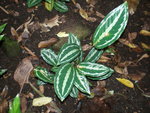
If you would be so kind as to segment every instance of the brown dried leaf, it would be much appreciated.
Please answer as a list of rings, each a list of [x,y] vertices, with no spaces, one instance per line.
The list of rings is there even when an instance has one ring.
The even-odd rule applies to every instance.
[[[146,43],[141,43],[142,47],[147,50],[150,50],[150,45],[144,44]]]
[[[142,55],[138,60],[137,63],[143,59],[145,58],[149,58],[150,56],[147,54]]]
[[[20,37],[16,30],[12,27],[11,28],[11,33],[14,39],[18,40],[16,41],[18,42],[22,41],[22,37]]]
[[[43,94],[44,94],[44,87],[45,86],[41,85],[39,87],[40,92]]]
[[[88,15],[86,11],[84,9],[80,8],[79,10],[79,14],[82,15],[80,16],[86,20],[88,20]]]
[[[138,47],[137,45],[133,43],[128,41],[127,39],[119,39],[119,42],[133,49],[135,48],[139,48]]]
[[[51,28],[55,26],[59,26],[59,23],[61,23],[59,20],[59,16],[57,14],[56,16],[48,20],[49,19],[45,19],[44,23],[40,23],[42,24],[40,25],[48,28]]]
[[[105,63],[110,61],[111,59],[109,57],[102,55],[101,57],[97,62]]]
[[[128,33],[128,38],[131,43],[134,39],[136,39],[137,36],[137,32],[131,32],[133,33]]]
[[[97,0],[86,0],[87,3],[94,6],[97,2]]]
[[[82,50],[85,51],[89,50],[93,47],[91,45],[87,44],[86,44],[82,46]]]
[[[139,5],[140,0],[123,0],[128,2],[129,10],[129,12],[132,16],[134,14],[136,10],[138,5]]]
[[[17,0],[11,0],[11,1],[16,3],[17,4],[20,2]]]
[[[150,31],[145,30],[141,30],[139,33],[144,36],[150,36]]]
[[[97,11],[96,12],[96,16],[101,17],[99,18],[104,18],[105,16],[101,13]]]
[[[21,96],[21,113],[25,113],[27,109],[27,100],[25,96]]]
[[[28,81],[30,74],[33,69],[33,66],[31,62],[31,57],[27,57],[25,58],[21,61],[17,67],[17,68],[14,73],[14,79],[19,83],[20,87],[23,87],[24,83],[28,83]]]
[[[146,74],[141,72],[136,73],[138,74],[128,74],[128,75],[132,80],[136,81],[140,81]]]
[[[41,41],[38,45],[38,48],[43,48],[54,45],[58,40],[57,38],[50,38],[50,39],[45,41]]]
[[[114,69],[116,72],[120,74],[124,74],[124,69],[117,66],[115,66]]]
[[[8,113],[6,112],[8,108],[8,104],[7,97],[6,97],[8,93],[8,88],[9,87],[5,86],[2,92],[1,94],[0,92],[0,113]]]

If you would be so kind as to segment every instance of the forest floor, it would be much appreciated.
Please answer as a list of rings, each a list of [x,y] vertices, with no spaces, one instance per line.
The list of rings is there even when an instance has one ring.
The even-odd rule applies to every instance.
[[[36,84],[37,80],[31,72],[29,80],[34,86],[43,91],[44,87],[44,91],[43,93],[45,96],[52,97],[57,106],[61,109],[63,113],[150,113],[150,57],[149,59],[150,52],[150,36],[146,36],[139,31],[144,30],[150,31],[150,4],[149,0],[141,0],[134,14],[129,16],[129,20],[126,28],[124,32],[116,43],[108,48],[112,50],[111,53],[105,53],[102,59],[99,59],[98,63],[102,63],[110,67],[116,71],[110,78],[102,81],[91,81],[92,85],[91,90],[94,91],[95,95],[93,98],[88,98],[82,95],[80,95],[77,99],[69,97],[63,102],[60,101],[55,94],[54,91],[53,85],[47,84],[40,86]],[[56,35],[60,32],[63,31],[78,33],[79,37],[81,37],[81,42],[86,54],[90,49],[90,45],[92,37],[96,28],[105,16],[112,10],[124,2],[121,0],[91,0],[96,2],[93,7],[86,2],[86,0],[79,0],[77,1],[80,5],[88,14],[92,19],[88,21],[81,17],[76,6],[71,2],[67,4],[69,11],[65,13],[60,13],[55,10],[50,12],[45,9],[43,5],[36,7],[31,9],[27,8],[26,2],[23,0],[19,0],[18,5],[10,0],[0,0],[0,6],[4,8],[6,12],[0,8],[0,24],[7,23],[7,26],[3,33],[12,40],[13,40],[13,44],[6,44],[6,41],[2,41],[0,44],[0,68],[7,69],[7,71],[4,75],[0,77],[0,93],[6,85],[8,87],[8,91],[6,99],[8,101],[12,100],[20,91],[20,87],[18,83],[14,78],[14,74],[19,65],[24,58],[29,58],[29,56],[36,56],[36,58],[32,58],[32,63],[34,67],[38,65],[45,67],[49,70],[49,66],[44,62],[40,55],[41,45],[38,44],[42,41],[49,40],[52,38],[59,39],[61,38]],[[29,84],[25,84],[23,88],[21,93],[25,100],[21,103],[26,103],[23,107],[27,113],[45,113],[46,109],[46,106],[38,107],[32,107],[32,99],[40,96],[31,88]],[[124,78],[130,80],[134,84],[134,88],[127,87],[116,80],[116,78]],[[56,42],[56,46],[53,47],[57,50],[61,47],[61,44]],[[111,91],[115,93],[108,96],[105,92],[111,92]],[[24,32],[26,27],[29,32]],[[48,47],[52,46],[51,42]],[[46,27],[43,25],[49,25]],[[133,3],[133,7],[135,7]]]

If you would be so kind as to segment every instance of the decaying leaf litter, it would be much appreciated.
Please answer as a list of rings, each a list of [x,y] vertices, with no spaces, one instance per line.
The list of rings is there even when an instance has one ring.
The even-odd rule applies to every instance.
[[[93,99],[87,99],[84,95],[80,96],[79,101],[76,101],[72,104],[76,109],[70,106],[72,110],[68,110],[65,106],[73,100],[69,99],[61,105],[55,96],[54,96],[60,108],[64,108],[68,112],[86,112],[87,107],[90,106],[89,112],[93,112],[96,107],[105,108],[102,106],[106,105],[107,107],[100,112],[105,112],[111,113],[111,110],[121,111],[136,112],[141,112],[148,109],[148,104],[144,106],[145,105],[138,105],[141,107],[137,108],[137,104],[130,107],[126,101],[129,100],[134,103],[138,98],[143,99],[148,98],[149,88],[148,90],[149,67],[148,63],[149,59],[149,46],[150,46],[148,42],[149,38],[148,32],[149,28],[144,26],[149,25],[148,20],[144,12],[148,9],[141,11],[140,8],[143,8],[144,4],[149,3],[145,0],[144,2],[139,3],[139,5],[131,18],[135,19],[134,16],[138,15],[138,12],[146,18],[146,22],[137,19],[137,22],[142,22],[137,26],[139,30],[133,28],[132,31],[127,25],[127,29],[124,34],[119,40],[123,39],[122,41],[118,42],[114,45],[110,46],[109,49],[110,50],[114,49],[115,53],[108,51],[104,53],[102,59],[99,59],[99,62],[105,63],[115,69],[116,73],[109,79],[105,81],[106,85],[99,87],[99,82],[93,86],[93,89],[95,96]],[[9,36],[14,39],[12,40],[17,40],[22,47],[27,49],[22,49],[23,54],[19,61],[16,64],[12,70],[3,75],[1,79],[3,79],[7,81],[7,77],[11,78],[16,69],[19,62],[28,56],[36,56],[40,58],[39,54],[38,44],[43,41],[49,40],[52,38],[59,40],[59,38],[55,35],[62,31],[62,26],[67,23],[68,19],[67,18],[67,14],[59,14],[55,12],[57,14],[51,13],[54,15],[50,18],[46,18],[48,19],[43,18],[43,21],[37,21],[37,17],[35,12],[35,15],[26,16],[26,19],[23,19],[21,23],[17,25],[10,24],[9,28],[7,28],[10,34],[10,26],[15,29],[12,30],[13,34]],[[101,4],[92,2],[89,7],[85,2],[86,6],[81,4],[84,4],[80,0],[77,7],[76,4],[70,6],[74,9],[72,12],[79,16],[78,19],[83,21],[84,24],[95,24],[94,27],[98,25],[100,19],[104,18],[104,15],[110,11],[101,11],[100,9],[96,9],[95,7],[99,8],[97,4]],[[115,79],[118,78],[122,78],[131,81],[135,85],[134,89],[127,88]],[[114,104],[118,107],[120,103],[127,103],[123,109],[121,106],[120,110],[115,108],[111,108],[107,105],[111,106],[112,100],[110,99],[117,99]],[[86,47],[86,51],[90,51],[90,43],[85,41],[90,39],[90,36],[88,36],[89,39],[83,39],[83,47]],[[37,97],[39,96],[32,91],[31,88],[29,93],[28,89],[24,89],[22,93],[26,95],[31,93]],[[50,94],[46,91],[51,86],[44,85],[46,95],[53,97],[54,94]],[[109,6],[109,4],[113,4],[120,5],[112,1],[106,1],[103,6]],[[36,87],[36,81],[32,75],[32,71],[29,78],[32,82]],[[12,99],[19,92],[15,92],[13,97],[10,93],[9,95]],[[44,47],[51,47],[52,43],[48,44],[45,44]],[[39,59],[43,66],[48,68],[48,66]],[[6,7],[6,8],[2,5],[6,11],[10,12],[10,9]],[[2,60],[8,57],[1,52],[4,57],[1,58]],[[3,18],[2,22],[7,22],[7,18]],[[34,34],[40,31],[40,37]],[[95,92],[94,89],[98,87],[100,91]],[[5,66],[3,62],[2,64],[3,68],[7,68],[8,65]],[[115,93],[106,94],[112,90]],[[97,1],[95,0],[87,0],[88,4],[91,1]],[[122,87],[122,90],[118,91],[118,87]],[[13,10],[19,13],[18,17],[20,16],[21,12]],[[135,24],[133,22],[133,26],[138,24],[135,20]],[[92,17],[92,21],[89,21],[89,17]],[[2,90],[4,87],[4,83],[0,89]],[[132,27],[132,26],[129,20],[129,26]],[[96,14],[101,14],[101,16],[94,15]],[[134,97],[134,101],[130,98]],[[90,103],[94,103],[92,107]],[[38,10],[40,7],[34,10]],[[48,23],[52,21],[52,24]],[[141,24],[143,27],[139,27]],[[47,35],[51,33],[53,35]],[[36,112],[42,112],[40,110]],[[95,112],[99,112],[97,109]],[[33,43],[34,47],[31,46]],[[10,85],[7,89],[9,90]],[[5,98],[9,101],[10,99]],[[58,28],[60,30],[55,30]],[[40,44],[39,48],[41,48]],[[74,2],[77,3],[78,1]],[[24,92],[27,91],[28,93]],[[103,3],[103,1],[100,2]],[[56,16],[59,15],[59,17]],[[142,96],[145,95],[145,97]]]

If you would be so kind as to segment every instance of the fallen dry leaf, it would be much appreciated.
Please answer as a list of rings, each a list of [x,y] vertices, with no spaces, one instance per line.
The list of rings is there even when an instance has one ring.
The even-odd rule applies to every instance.
[[[54,45],[58,40],[57,38],[50,38],[50,39],[45,41],[41,41],[38,45],[38,48],[43,48]]]
[[[124,78],[116,78],[116,80],[117,80],[124,85],[130,88],[134,88],[134,84],[129,80]]]
[[[145,58],[149,58],[150,56],[147,54],[145,54],[141,56],[137,61],[138,62]]]
[[[32,105],[35,106],[42,106],[47,104],[51,102],[52,100],[52,98],[50,97],[41,97],[33,99],[33,101]]]
[[[56,34],[59,38],[66,37],[70,36],[69,35],[68,33],[64,32],[60,32]]]
[[[79,11],[79,15],[80,13],[81,17],[87,20],[88,20],[88,15],[86,11],[84,9],[80,8]]]
[[[56,16],[50,19],[48,19],[46,18],[44,22],[40,24],[42,26],[47,28],[51,28],[55,26],[59,26],[59,24],[63,22],[59,21],[59,16],[57,14]]]
[[[8,105],[7,97],[6,97],[8,93],[8,86],[5,86],[1,93],[0,94],[0,113],[7,113]]]
[[[86,0],[87,3],[94,6],[98,1],[96,0]]]
[[[150,31],[145,30],[141,30],[139,33],[144,36],[150,36]]]
[[[23,96],[25,95],[21,96],[21,102],[20,100],[21,108],[21,113],[25,113],[27,109],[27,100],[25,96]]]
[[[127,39],[119,39],[119,42],[129,47],[135,49],[133,48],[138,48],[138,46],[137,45],[133,43],[128,41]]]
[[[101,13],[97,11],[96,12],[96,16],[101,17],[99,18],[104,18],[105,16]]]
[[[26,50],[28,54],[32,56],[36,56],[30,49],[25,46],[21,46],[21,48],[25,50],[25,52]]]
[[[144,44],[146,43],[141,43],[141,44],[143,48],[143,49],[150,50],[150,45]]]
[[[115,66],[114,69],[116,72],[120,74],[124,74],[124,69],[117,66]]]
[[[106,56],[102,55],[101,57],[97,62],[105,63],[110,61],[112,59]]]
[[[123,0],[128,2],[129,10],[129,12],[132,16],[134,14],[136,10],[138,5],[139,5],[140,0]]]
[[[45,86],[41,85],[39,87],[40,92],[43,94],[44,94],[44,87]]]
[[[142,72],[138,72],[135,74],[128,74],[128,75],[132,80],[136,81],[140,81],[146,74]]]
[[[17,42],[21,42],[22,41],[22,37],[20,37],[16,30],[12,27],[11,28],[11,33],[13,37],[13,38],[17,40]]]
[[[134,39],[136,39],[137,36],[137,32],[131,32],[133,33],[128,33],[128,38],[131,43]]]
[[[85,51],[89,50],[93,47],[89,44],[86,44],[82,46],[82,50]]]
[[[31,58],[29,57],[27,57],[23,59],[19,64],[16,69],[14,73],[14,77],[15,81],[17,81],[22,89],[22,86],[23,88],[24,83],[28,83],[28,81],[30,74],[33,69],[33,66],[31,62]]]

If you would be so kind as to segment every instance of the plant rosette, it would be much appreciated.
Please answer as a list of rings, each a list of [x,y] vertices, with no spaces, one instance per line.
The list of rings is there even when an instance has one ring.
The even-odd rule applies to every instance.
[[[60,50],[58,54],[57,54],[51,49],[42,49],[41,51],[41,55],[44,60],[50,65],[53,66],[50,72],[46,69],[42,67],[38,67],[34,69],[35,76],[41,80],[48,83],[54,84],[54,89],[56,94],[61,101],[64,101],[67,96],[69,96],[77,98],[78,96],[79,91],[87,95],[90,95],[90,84],[88,80],[88,79],[95,80],[102,80],[106,79],[110,77],[114,71],[114,70],[104,65],[95,62],[101,57],[101,56],[103,52],[102,48],[103,49],[109,46],[115,42],[120,37],[124,30],[127,24],[129,14],[128,13],[128,6],[127,2],[125,2],[113,10],[104,18],[96,29],[94,34],[93,37],[93,47],[85,58],[83,58],[83,53],[80,41],[79,40],[76,36],[70,33],[68,37],[68,43],[64,44]]]

